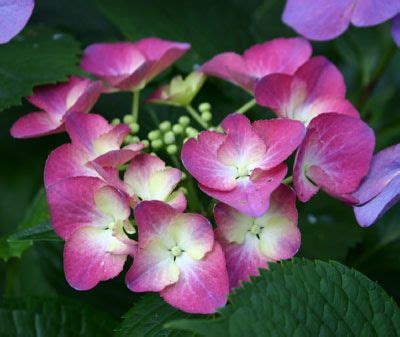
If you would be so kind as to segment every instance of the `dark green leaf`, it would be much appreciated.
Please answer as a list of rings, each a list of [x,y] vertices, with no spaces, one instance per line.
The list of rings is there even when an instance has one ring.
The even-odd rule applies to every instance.
[[[21,98],[31,95],[34,86],[52,83],[59,81],[67,80],[67,76],[77,72],[78,56],[80,52],[79,44],[70,36],[66,34],[61,34],[54,31],[42,28],[28,28],[24,32],[11,42],[0,46],[0,110],[3,110],[11,106],[21,104]]]
[[[230,298],[230,303],[220,311],[221,317],[211,320],[183,320],[171,323],[167,326],[197,332],[205,336],[241,336],[347,336],[377,336],[394,337],[400,335],[400,311],[396,304],[384,291],[381,287],[357,271],[348,268],[336,262],[329,262],[294,259],[280,264],[270,264],[270,270],[262,270],[260,277],[254,278],[242,288],[237,290]]]
[[[46,223],[44,224],[40,224],[36,226],[27,228],[17,232],[9,237],[7,241],[10,243],[18,241],[63,241],[55,233],[50,223]]]
[[[73,337],[77,336],[94,337],[109,337],[115,325],[115,321],[111,318],[103,313],[96,311],[89,306],[85,306],[77,302],[64,299],[58,299],[28,298],[7,299],[0,299],[0,336],[19,337],[37,337],[41,336],[50,337]]]

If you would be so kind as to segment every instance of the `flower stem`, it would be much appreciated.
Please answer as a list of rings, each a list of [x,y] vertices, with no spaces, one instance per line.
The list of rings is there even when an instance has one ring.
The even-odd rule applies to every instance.
[[[290,176],[286,178],[282,181],[283,184],[290,185],[288,184],[292,183],[293,179],[293,176]]]
[[[198,113],[191,105],[188,105],[184,107],[186,108],[186,109],[191,116],[205,129],[208,129],[208,125],[207,124],[201,117]]]
[[[140,91],[138,90],[134,91],[133,92],[133,97],[132,110],[133,122],[136,123],[137,123],[139,112],[139,101]]]
[[[242,106],[237,110],[236,109],[236,113],[243,114],[245,113],[256,105],[256,101],[253,97],[253,99],[249,101]]]

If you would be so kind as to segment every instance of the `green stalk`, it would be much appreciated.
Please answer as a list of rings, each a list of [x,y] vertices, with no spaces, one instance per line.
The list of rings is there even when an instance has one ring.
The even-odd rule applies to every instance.
[[[290,176],[286,178],[282,181],[282,183],[287,185],[291,184],[293,180],[293,176]]]
[[[237,110],[236,109],[236,113],[243,114],[245,113],[256,105],[256,101],[253,97],[253,99],[244,104],[244,105]]]
[[[134,91],[133,90],[133,95],[132,110],[133,122],[136,123],[137,123],[139,112],[139,101],[140,91],[138,90]]]
[[[198,113],[191,105],[188,105],[184,107],[186,108],[186,109],[191,116],[205,129],[208,129],[208,125],[207,124],[201,117]]]

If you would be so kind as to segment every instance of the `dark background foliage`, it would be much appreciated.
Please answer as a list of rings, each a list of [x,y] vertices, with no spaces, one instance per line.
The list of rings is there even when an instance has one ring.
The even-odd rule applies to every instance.
[[[21,97],[29,95],[33,86],[66,79],[67,75],[80,73],[77,62],[82,50],[88,44],[101,41],[134,40],[144,37],[153,36],[192,43],[192,49],[188,55],[153,83],[149,91],[173,73],[185,73],[217,53],[230,50],[241,52],[250,45],[280,36],[295,36],[294,32],[283,24],[280,19],[284,4],[282,0],[203,0],[199,1],[159,0],[38,0],[32,17],[23,34],[8,45],[0,46],[0,150],[1,156],[0,179],[0,294],[8,298],[34,296],[53,296],[57,302],[60,297],[67,298],[65,312],[69,313],[68,300],[78,300],[93,307],[84,307],[85,314],[94,307],[108,315],[110,330],[115,324],[114,319],[118,319],[136,302],[143,303],[143,297],[129,292],[124,285],[122,277],[101,285],[92,291],[80,293],[70,289],[64,278],[62,268],[62,242],[49,234],[48,240],[12,243],[7,239],[19,229],[41,224],[48,226],[47,205],[36,205],[34,215],[28,210],[42,185],[42,174],[45,160],[50,151],[68,139],[65,135],[60,135],[30,140],[14,140],[9,134],[10,127],[17,118],[33,108]],[[303,238],[300,256],[312,259],[335,260],[360,271],[381,285],[399,304],[400,300],[400,208],[396,207],[370,229],[360,229],[356,223],[351,209],[321,193],[306,205],[299,204],[300,219],[299,224]],[[400,141],[400,116],[400,53],[391,40],[388,23],[377,27],[358,29],[351,28],[337,40],[323,43],[313,43],[314,55],[321,54],[332,60],[344,74],[348,88],[348,96],[360,111],[363,118],[375,129],[378,150]],[[196,102],[208,101],[213,105],[215,123],[248,100],[248,96],[239,89],[215,79],[209,79]],[[110,118],[123,116],[130,110],[130,97],[124,93],[102,97],[93,110]],[[161,107],[143,108],[140,116],[141,132],[143,136],[165,118],[176,120],[183,111]],[[268,112],[260,107],[248,113],[251,118],[266,118]],[[172,318],[178,314],[165,306],[159,315]],[[39,308],[43,315],[57,304],[52,302]],[[10,300],[4,306],[18,309],[22,302]],[[29,322],[29,310],[25,308],[20,317]],[[92,318],[86,324],[99,325]],[[73,336],[66,330],[59,335]],[[69,320],[74,321],[74,313],[70,312]],[[38,308],[38,304],[32,303],[29,308]],[[7,335],[0,327],[0,336]],[[163,336],[171,335],[165,330]],[[151,304],[155,297],[149,297]]]

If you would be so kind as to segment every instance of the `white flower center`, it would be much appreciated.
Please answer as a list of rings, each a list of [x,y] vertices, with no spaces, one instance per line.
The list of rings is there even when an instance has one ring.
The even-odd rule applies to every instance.
[[[181,255],[182,253],[182,251],[179,246],[174,246],[171,250],[171,254],[175,257],[177,257]]]

